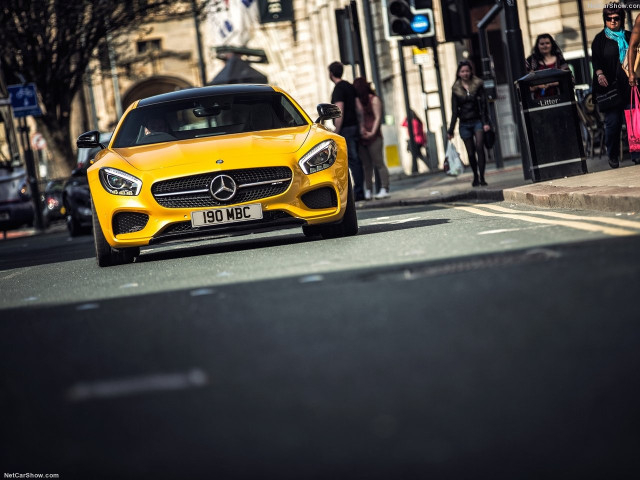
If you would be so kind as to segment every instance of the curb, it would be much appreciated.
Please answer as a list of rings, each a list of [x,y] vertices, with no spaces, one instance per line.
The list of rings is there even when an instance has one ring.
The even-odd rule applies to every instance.
[[[502,190],[473,190],[471,191],[433,195],[429,197],[420,197],[416,196],[402,199],[389,199],[383,200],[361,201],[357,202],[356,207],[361,210],[388,207],[411,206],[470,200],[477,200],[500,201],[505,200]]]
[[[516,203],[530,205],[545,208],[560,208],[584,210],[593,210],[613,212],[627,212],[631,213],[640,212],[640,193],[634,188],[632,192],[623,190],[619,187],[581,187],[567,188],[548,186],[542,186],[537,188],[525,187],[505,189],[503,193],[504,200]]]

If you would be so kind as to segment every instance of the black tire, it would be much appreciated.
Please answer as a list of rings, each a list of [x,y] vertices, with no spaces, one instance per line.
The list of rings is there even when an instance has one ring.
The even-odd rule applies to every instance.
[[[140,252],[139,247],[134,247],[114,250],[107,242],[100,225],[97,215],[93,206],[93,202],[91,202],[93,230],[94,243],[95,247],[97,264],[102,267],[124,264],[133,262]]]
[[[306,225],[302,227],[303,234],[307,237],[314,237],[319,236],[321,235],[321,231],[318,225]]]
[[[348,185],[348,193],[346,209],[344,216],[340,223],[327,225],[319,225],[317,226],[319,234],[325,239],[332,238],[337,238],[356,235],[359,229],[355,202],[355,198],[350,177],[349,176]]]
[[[349,188],[347,204],[346,210],[343,219],[341,223],[342,236],[353,236],[357,234],[359,229],[356,208],[355,196],[353,191],[353,187],[350,180],[349,183]]]

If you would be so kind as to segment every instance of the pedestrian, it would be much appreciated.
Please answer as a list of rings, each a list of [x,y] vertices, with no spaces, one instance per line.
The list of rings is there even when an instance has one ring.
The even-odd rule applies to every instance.
[[[429,167],[427,160],[428,153],[426,150],[426,144],[427,142],[423,124],[420,119],[414,111],[410,110],[412,121],[412,131],[414,139],[413,148],[409,139],[407,143],[407,149],[412,155],[421,160]],[[405,118],[402,124],[403,127],[408,127],[409,122],[407,118]],[[422,148],[425,148],[425,155],[422,154]]]
[[[364,194],[365,200],[370,200],[372,196],[374,168],[378,170],[381,186],[379,191],[375,196],[376,200],[389,197],[389,172],[384,160],[383,149],[383,139],[381,131],[382,113],[382,102],[365,78],[357,77],[353,84],[357,94],[356,105],[360,122],[360,138],[358,150],[364,173]]]
[[[594,38],[591,45],[593,73],[592,90],[599,110],[604,114],[605,132],[604,141],[610,167],[615,169],[619,167],[620,153],[620,139],[622,126],[624,119],[624,110],[629,108],[630,90],[631,77],[627,77],[622,67],[628,50],[631,33],[623,29],[626,11],[619,3],[608,3],[602,11],[604,24],[604,28]],[[631,157],[636,164],[640,157],[640,153],[632,152]]]
[[[557,69],[570,71],[568,64],[564,58],[561,50],[551,35],[547,33],[538,35],[531,54],[525,61],[526,71],[533,72],[549,69]],[[534,93],[534,98],[541,98],[547,96],[558,95],[558,82],[552,82],[547,84],[534,85],[531,88]]]
[[[628,82],[630,86],[637,86],[637,79],[636,61],[638,53],[638,48],[640,45],[640,15],[638,15],[635,20],[629,41],[628,58],[628,65],[629,73]],[[635,164],[640,164],[640,156],[635,156],[632,154],[631,158]]]
[[[473,74],[471,63],[466,60],[459,62],[456,74],[456,80],[452,87],[452,116],[448,132],[449,141],[453,138],[456,122],[460,118],[459,133],[465,145],[474,178],[471,186],[487,185],[484,177],[486,162],[484,147],[484,132],[490,130],[487,101],[482,80]]]
[[[637,85],[637,79],[635,66],[638,54],[638,48],[640,45],[640,15],[638,15],[635,20],[630,36],[628,54],[628,63],[627,67],[629,71],[628,76],[628,82],[631,87]]]
[[[331,99],[331,103],[336,105],[342,110],[342,116],[334,120],[335,132],[339,134],[345,138],[347,145],[348,163],[352,178],[355,197],[356,201],[364,200],[363,174],[362,165],[358,154],[359,124],[356,109],[356,91],[352,84],[342,79],[344,68],[343,64],[337,61],[330,64],[328,68],[330,80],[335,84]]]

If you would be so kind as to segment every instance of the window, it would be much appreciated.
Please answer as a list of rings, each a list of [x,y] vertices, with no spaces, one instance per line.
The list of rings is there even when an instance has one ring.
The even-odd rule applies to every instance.
[[[137,53],[140,54],[149,54],[149,53],[161,51],[162,49],[161,39],[148,39],[150,40],[137,41]]]
[[[275,93],[247,93],[200,97],[140,107],[129,112],[114,142],[114,148],[128,147],[138,145],[259,131],[304,126],[307,122],[299,111],[283,94]]]

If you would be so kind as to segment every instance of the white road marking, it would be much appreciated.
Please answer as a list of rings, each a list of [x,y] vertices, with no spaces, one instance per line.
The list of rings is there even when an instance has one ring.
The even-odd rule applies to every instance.
[[[299,279],[299,283],[305,283],[320,282],[324,280],[324,277],[321,275],[315,274],[317,275],[309,275],[302,277]]]
[[[395,224],[400,224],[409,222],[417,220],[418,220],[422,217],[410,217],[410,218],[398,220],[395,220],[388,223]]]
[[[67,390],[67,399],[72,402],[78,402],[90,400],[121,397],[143,393],[162,391],[179,390],[202,387],[209,383],[208,375],[200,369],[196,368],[184,373],[159,374],[82,383],[75,384]]]
[[[511,229],[501,229],[479,232],[478,235],[484,235],[502,233],[517,231],[523,230],[519,228],[513,228]]]
[[[552,225],[537,225],[539,226],[529,227],[517,228],[503,229],[499,229],[480,232],[476,235],[483,235],[494,234],[510,232],[528,230],[532,229],[545,228]]]
[[[100,307],[101,306],[97,303],[85,303],[87,304],[78,305],[76,308],[76,310],[81,311],[88,310],[99,309]]]
[[[121,285],[119,288],[134,288],[139,286],[139,284],[134,282],[135,283],[130,283]]]
[[[539,215],[570,220],[587,221],[591,221],[608,224],[621,227],[640,229],[640,222],[637,221],[598,216],[582,216],[557,212],[537,210],[531,211],[525,211],[510,209],[498,205],[484,204],[479,205],[473,205],[477,207],[481,207],[505,213],[511,213]]]
[[[485,211],[475,207],[456,206],[455,209],[461,210],[478,215],[509,218],[534,223],[562,226],[587,231],[601,233],[613,236],[626,236],[637,235],[638,232],[623,229],[592,224],[582,221],[576,221],[556,220],[536,217],[527,215],[531,212],[518,212],[517,214],[501,213],[496,213]]]
[[[381,217],[376,219],[374,219],[376,220],[368,225],[380,225],[391,224],[389,225],[401,224],[421,219],[423,217],[412,217],[404,219],[395,220],[387,221],[382,221],[378,222],[378,220],[385,220],[391,218],[389,217]]]
[[[1,280],[7,280],[15,277],[24,273],[24,270],[20,271],[16,271],[9,274],[1,278],[0,279]]]
[[[198,296],[212,295],[211,294],[215,293],[215,290],[210,288],[202,288],[190,291],[190,295],[193,297]]]

